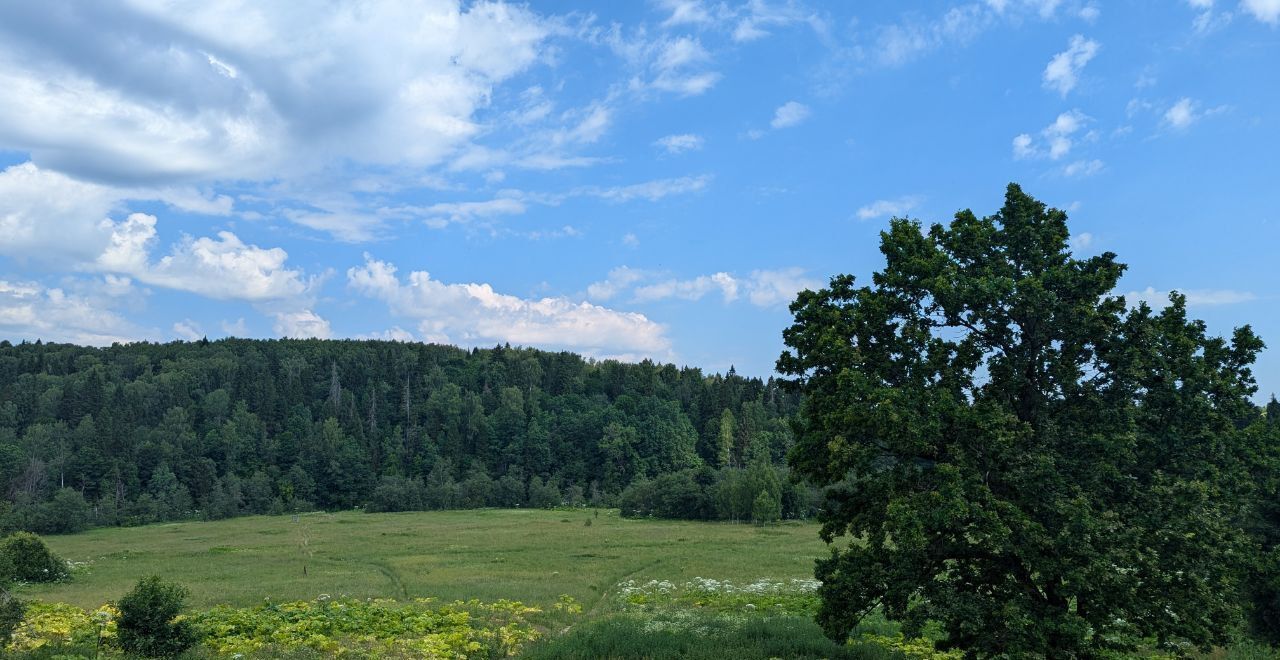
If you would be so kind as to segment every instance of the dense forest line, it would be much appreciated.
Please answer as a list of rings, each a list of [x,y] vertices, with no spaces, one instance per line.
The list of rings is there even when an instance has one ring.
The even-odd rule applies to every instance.
[[[793,441],[788,419],[798,409],[799,398],[773,381],[644,362],[632,364],[508,346],[468,350],[448,346],[379,341],[268,340],[227,339],[210,342],[140,343],[99,348],[44,343],[0,344],[0,529],[71,532],[89,525],[126,525],[199,516],[208,518],[320,508],[404,509],[613,503],[633,483],[641,490],[629,499],[642,502],[650,480],[673,474],[697,487],[696,510],[675,512],[690,517],[748,518],[763,491],[765,517],[801,515],[812,505],[785,479],[785,456]]]

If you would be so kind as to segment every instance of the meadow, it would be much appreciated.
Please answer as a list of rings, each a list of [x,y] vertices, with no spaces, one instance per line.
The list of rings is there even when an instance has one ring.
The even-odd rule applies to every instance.
[[[513,599],[535,605],[549,605],[568,594],[590,611],[605,605],[612,590],[625,581],[667,580],[677,582],[699,577],[748,582],[763,578],[782,580],[811,577],[813,560],[826,551],[813,523],[787,523],[764,527],[725,523],[622,519],[615,510],[490,510],[369,514],[355,511],[284,516],[258,516],[211,522],[177,522],[133,528],[102,528],[76,534],[45,537],[51,549],[77,566],[73,581],[23,587],[19,593],[25,598],[64,602],[90,609],[117,598],[143,576],[156,573],[190,587],[189,604],[198,609],[217,605],[250,606],[267,600],[309,600],[325,594],[331,597],[460,600]]]
[[[811,562],[826,550],[813,523],[789,522],[770,526],[621,518],[616,510],[489,510],[369,514],[355,511],[99,529],[45,538],[50,547],[75,566],[71,581],[20,587],[20,597],[46,603],[66,603],[79,609],[48,611],[48,629],[116,600],[144,575],[157,574],[190,587],[189,604],[206,629],[237,630],[209,643],[192,656],[325,657],[339,647],[370,657],[418,657],[424,648],[458,649],[471,639],[484,655],[494,655],[491,632],[508,622],[502,633],[540,642],[497,646],[499,655],[522,650],[535,657],[722,657],[729,648],[736,657],[900,657],[886,648],[862,644],[842,648],[825,639],[811,619],[814,606]],[[430,623],[437,635],[397,643],[395,631],[412,630],[416,621],[455,617],[466,610],[455,633]],[[47,647],[52,654],[89,653],[83,634],[73,633],[67,641]],[[315,625],[329,631],[323,639],[289,633],[287,646],[280,646],[281,629],[316,631]]]

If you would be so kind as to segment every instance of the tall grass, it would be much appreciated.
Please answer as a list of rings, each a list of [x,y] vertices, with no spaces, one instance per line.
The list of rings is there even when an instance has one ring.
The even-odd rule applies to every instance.
[[[878,660],[903,657],[883,647],[861,644],[840,646],[825,637],[820,629],[811,619],[801,616],[759,617],[739,617],[707,612],[675,611],[615,614],[581,624],[558,636],[547,639],[530,647],[524,657],[534,659],[643,659],[662,660],[676,658],[762,660],[770,658],[818,658]]]

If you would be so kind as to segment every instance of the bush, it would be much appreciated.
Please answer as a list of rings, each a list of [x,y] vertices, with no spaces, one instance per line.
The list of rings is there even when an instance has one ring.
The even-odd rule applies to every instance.
[[[0,586],[0,652],[4,649],[10,641],[13,633],[22,622],[26,606],[19,600],[13,597]]]
[[[37,535],[26,532],[17,532],[4,539],[0,544],[0,568],[9,572],[4,577],[11,581],[30,582],[54,582],[68,577],[69,573],[67,563],[52,553]]]
[[[184,607],[183,601],[189,592],[184,586],[164,581],[156,575],[141,579],[134,588],[119,601],[120,617],[117,626],[117,634],[121,648],[128,653],[140,656],[168,658],[178,655],[193,645],[197,638],[188,621],[176,619]]]

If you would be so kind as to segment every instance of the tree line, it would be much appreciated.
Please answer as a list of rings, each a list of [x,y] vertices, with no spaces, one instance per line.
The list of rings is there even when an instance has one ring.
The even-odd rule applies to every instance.
[[[218,341],[139,343],[98,348],[61,344],[0,342],[0,531],[70,532],[92,525],[128,525],[175,519],[368,506],[372,510],[613,503],[628,486],[682,471],[708,469],[717,479],[758,466],[782,466],[793,441],[788,419],[798,410],[799,395],[767,380],[648,362],[632,364],[508,346],[467,350],[448,346],[379,341],[269,340],[224,339]]]

